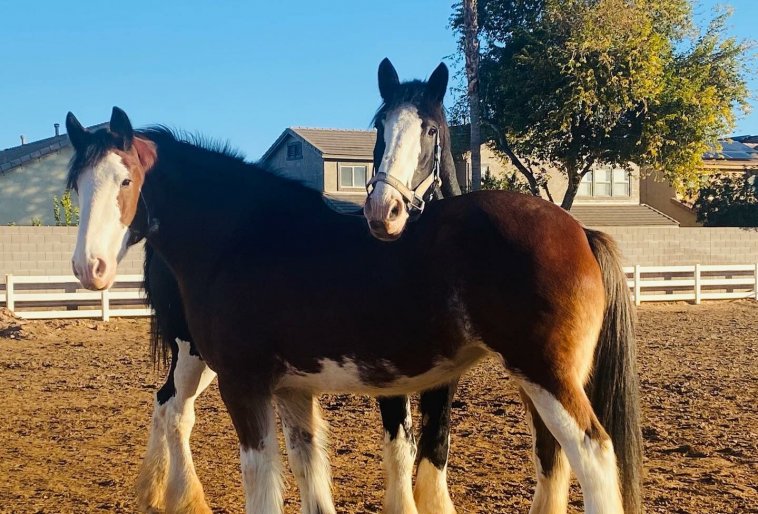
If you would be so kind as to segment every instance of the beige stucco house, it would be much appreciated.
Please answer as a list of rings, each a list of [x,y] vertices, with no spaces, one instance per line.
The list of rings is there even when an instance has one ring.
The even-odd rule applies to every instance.
[[[570,212],[585,225],[593,227],[616,226],[666,226],[674,228],[679,226],[678,220],[664,213],[641,200],[639,168],[634,166],[628,171],[620,167],[597,165],[584,177]],[[454,160],[459,181],[465,190],[470,189],[470,177],[471,155],[468,147],[467,126],[452,127]],[[480,148],[482,172],[482,176],[489,173],[496,177],[510,176],[518,171],[509,161],[498,154],[487,144],[483,144]],[[545,166],[548,172],[548,187],[554,202],[560,204],[563,199],[568,185],[567,180],[559,171],[549,166]],[[542,196],[546,198],[546,194],[542,190]]]
[[[67,135],[58,134],[58,126],[53,137],[27,143],[0,151],[0,225],[30,225],[39,222],[43,225],[54,225],[53,206],[53,196],[60,197],[64,191],[69,161],[73,153]],[[95,129],[106,125],[99,125],[91,128]]]
[[[364,204],[366,193],[365,187],[373,172],[373,151],[376,135],[375,130],[348,130],[292,127],[286,129],[265,153],[260,160],[261,164],[284,175],[298,180],[310,187],[322,192],[331,205],[339,210],[354,210]]]
[[[758,171],[758,149],[754,148],[758,140],[757,136],[744,136],[720,141],[721,151],[706,153],[703,157],[703,173],[708,175],[715,174],[741,174]],[[659,173],[650,172],[643,175],[640,183],[641,191],[641,200],[679,221],[682,226],[689,227],[702,225],[696,221],[696,214],[692,207],[692,203],[666,181],[662,177]]]

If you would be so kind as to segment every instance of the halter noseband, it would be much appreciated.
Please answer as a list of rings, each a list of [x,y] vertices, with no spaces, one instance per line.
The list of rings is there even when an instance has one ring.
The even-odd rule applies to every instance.
[[[416,218],[423,212],[426,202],[430,200],[434,192],[434,188],[441,185],[440,172],[441,148],[439,141],[439,131],[435,135],[434,156],[433,165],[431,173],[414,188],[409,188],[399,180],[383,172],[376,172],[366,186],[368,193],[371,193],[376,183],[382,182],[397,190],[404,199],[406,203],[406,208],[412,219]]]

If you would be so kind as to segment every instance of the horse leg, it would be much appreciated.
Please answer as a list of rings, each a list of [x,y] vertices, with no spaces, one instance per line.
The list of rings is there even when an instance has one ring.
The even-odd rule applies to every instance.
[[[564,450],[569,462],[581,485],[586,513],[595,514],[620,514],[624,513],[621,499],[615,453],[610,438],[597,419],[580,380],[563,379],[557,376],[551,376],[544,383],[552,384],[550,390],[527,380],[522,380],[520,385],[531,401],[543,422]]]
[[[189,441],[195,420],[194,403],[198,395],[205,390],[216,376],[199,356],[191,354],[191,343],[177,338],[178,349],[176,366],[173,374],[175,393],[164,405],[165,425],[165,435],[169,456],[169,469],[166,493],[166,509],[168,513],[210,514],[211,510],[206,504],[202,486],[195,473]]]
[[[421,435],[419,442],[419,457],[414,494],[416,505],[420,514],[455,514],[456,511],[448,491],[446,474],[449,449],[450,432],[451,405],[457,386],[457,380],[445,386],[422,393],[420,399],[420,408],[422,419]]]
[[[276,431],[276,422],[271,393],[266,390],[240,386],[237,377],[219,376],[219,390],[232,420],[240,442],[240,457],[247,514],[281,514],[283,509],[283,487],[282,468]]]
[[[384,514],[418,514],[413,496],[412,477],[416,451],[415,439],[412,429],[412,422],[410,410],[410,401],[406,395],[396,397],[383,397],[378,399],[385,433],[383,455],[383,467],[385,475]]]
[[[561,447],[545,425],[534,405],[525,392],[520,388],[520,394],[526,409],[527,420],[532,434],[533,446],[533,459],[536,471],[537,486],[530,510],[530,514],[566,514],[568,507],[568,498],[570,474],[570,469],[564,452]]]
[[[298,484],[302,502],[301,510],[303,514],[336,514],[332,498],[330,461],[327,453],[328,441],[328,425],[322,417],[318,401],[312,394],[299,391],[289,390],[276,393],[276,397],[285,437],[289,462]]]
[[[168,400],[175,396],[174,376],[178,355],[178,347],[175,341],[170,343],[171,355],[171,361],[166,381],[162,387],[156,392],[153,413],[146,454],[141,465],[136,483],[137,502],[139,512],[151,514],[163,512],[165,508],[165,495],[169,469],[169,451],[166,436],[166,413]]]

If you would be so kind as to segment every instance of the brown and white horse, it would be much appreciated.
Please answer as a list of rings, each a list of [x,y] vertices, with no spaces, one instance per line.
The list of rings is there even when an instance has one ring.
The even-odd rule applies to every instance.
[[[383,103],[375,118],[377,133],[377,147],[375,151],[376,174],[369,184],[369,194],[363,210],[371,232],[380,241],[394,241],[400,237],[409,222],[421,215],[430,189],[435,183],[439,169],[449,170],[442,183],[456,185],[452,159],[449,129],[445,117],[442,101],[447,85],[447,70],[443,63],[438,67],[427,82],[416,81],[401,83],[392,64],[386,58],[379,67],[379,87]],[[531,510],[531,514],[566,513],[567,507],[570,473],[564,454],[540,418],[528,394],[522,389],[521,393],[534,441],[533,452],[537,483]],[[447,438],[427,437],[427,441],[421,440],[415,494],[419,508],[432,503],[435,507],[425,512],[454,512],[446,487]],[[395,446],[395,452],[401,452],[403,441],[401,437]],[[428,441],[445,442],[430,448]],[[448,398],[452,398],[454,387],[450,385]],[[430,502],[430,498],[439,500]]]
[[[68,181],[79,190],[82,218],[73,265],[86,288],[101,289],[111,285],[120,253],[134,234],[144,234],[177,278],[191,332],[201,356],[218,375],[220,392],[239,436],[247,512],[282,512],[281,466],[275,432],[273,401],[279,405],[291,462],[305,505],[317,505],[311,512],[333,512],[323,423],[314,396],[322,392],[350,392],[383,396],[427,390],[452,381],[484,356],[496,355],[513,374],[527,399],[537,430],[537,450],[542,462],[568,463],[581,484],[587,513],[639,513],[641,450],[632,306],[615,244],[604,234],[584,229],[561,208],[530,196],[499,192],[480,192],[429,204],[423,216],[392,244],[383,244],[368,234],[362,220],[341,216],[324,205],[319,194],[235,157],[185,141],[162,129],[134,132],[124,112],[114,108],[110,129],[89,133],[83,129],[71,138],[76,151]],[[364,294],[355,302],[356,289]]]

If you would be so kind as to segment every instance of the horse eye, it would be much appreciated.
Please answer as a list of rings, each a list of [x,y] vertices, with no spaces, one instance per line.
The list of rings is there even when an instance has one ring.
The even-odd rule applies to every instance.
[[[438,130],[436,127],[431,127],[428,132],[429,136],[433,136],[437,134]]]
[[[121,187],[128,187],[130,184],[131,186],[132,180],[130,179],[124,179],[121,184]]]

